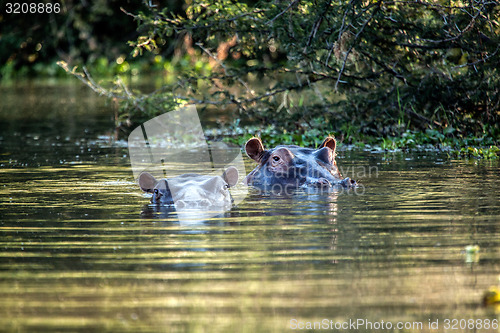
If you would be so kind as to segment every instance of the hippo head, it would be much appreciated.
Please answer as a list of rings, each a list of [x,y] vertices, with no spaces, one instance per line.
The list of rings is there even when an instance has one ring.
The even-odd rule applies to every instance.
[[[150,174],[146,172],[141,173],[138,180],[140,188],[147,193],[152,193],[151,203],[166,205],[171,205],[175,204],[177,208],[186,207],[193,207],[200,208],[214,206],[223,206],[231,204],[232,200],[228,189],[236,184],[238,180],[238,170],[234,167],[230,167],[220,176],[214,176],[194,174],[184,174],[173,178],[158,180]]]
[[[356,186],[356,182],[346,178],[342,178],[335,161],[336,153],[336,142],[334,138],[329,136],[323,142],[317,149],[304,148],[293,145],[280,145],[272,149],[266,150],[259,138],[252,138],[246,143],[245,148],[247,155],[259,164],[246,178],[246,183],[257,187],[276,190],[282,190],[306,187],[310,186],[323,188],[339,185],[346,187],[351,187]]]

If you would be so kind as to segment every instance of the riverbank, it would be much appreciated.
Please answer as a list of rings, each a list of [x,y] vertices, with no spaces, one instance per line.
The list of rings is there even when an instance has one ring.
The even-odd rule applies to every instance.
[[[428,150],[445,151],[450,157],[472,159],[500,159],[500,131],[493,126],[485,125],[481,136],[475,136],[451,127],[446,127],[442,130],[428,128],[422,131],[406,129],[392,135],[383,136],[367,135],[345,124],[331,131],[305,127],[293,130],[270,125],[250,124],[241,124],[236,110],[221,110],[214,108],[203,110],[198,106],[205,133],[209,140],[224,141],[242,147],[249,138],[258,135],[269,148],[280,144],[295,144],[301,146],[314,147],[321,143],[326,135],[335,135],[339,149],[397,152],[406,152],[412,150]],[[98,135],[107,135],[114,132],[113,121],[117,106],[107,98],[96,94],[72,77],[61,78],[49,78],[30,80],[17,80],[0,84],[0,90],[4,99],[2,118],[6,121],[19,122],[21,117],[25,123],[31,117],[38,118],[55,113],[58,119],[72,123],[72,113],[99,114],[108,119],[107,123],[110,128],[100,134],[88,126],[86,130]],[[144,81],[138,78],[130,81],[134,87],[139,87],[143,90],[153,90],[155,85],[153,81],[148,81],[149,86],[144,86]],[[125,139],[134,126],[127,128],[120,128],[120,139]],[[69,103],[77,103],[82,104],[81,108],[68,108]],[[51,113],[41,112],[42,109],[57,110]],[[62,128],[75,128],[75,124],[66,127],[61,124]],[[53,107],[62,102],[62,108]]]
[[[493,159],[500,159],[500,139],[493,129],[488,128],[484,135],[479,137],[464,134],[452,129],[442,132],[431,129],[424,131],[417,131],[407,130],[398,136],[379,137],[344,133],[325,133],[317,130],[312,130],[301,133],[278,129],[273,127],[260,128],[256,126],[249,126],[245,129],[234,127],[221,130],[209,130],[209,136],[214,139],[222,135],[224,141],[241,146],[249,139],[254,136],[259,136],[269,147],[281,144],[292,144],[309,147],[314,147],[321,143],[326,134],[334,135],[337,139],[339,148],[343,147],[350,150],[384,151],[391,152],[404,152],[412,150],[425,150],[446,151],[450,157],[458,158]]]

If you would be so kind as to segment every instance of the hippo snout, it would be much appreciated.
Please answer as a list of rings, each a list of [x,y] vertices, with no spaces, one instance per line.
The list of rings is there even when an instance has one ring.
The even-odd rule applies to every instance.
[[[358,184],[355,180],[351,179],[349,177],[345,177],[339,184],[346,188],[353,188],[358,186]]]
[[[316,187],[327,188],[332,186],[331,182],[328,179],[324,178],[320,178],[314,183],[313,183]]]
[[[207,208],[213,205],[213,204],[210,200],[206,199],[196,200],[184,200],[180,199],[175,202],[175,207],[178,208]]]

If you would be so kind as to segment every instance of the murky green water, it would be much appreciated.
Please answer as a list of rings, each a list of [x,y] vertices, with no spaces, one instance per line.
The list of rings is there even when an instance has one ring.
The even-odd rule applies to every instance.
[[[104,135],[113,128],[111,107],[80,85],[23,85],[0,88],[2,99],[0,109],[0,328],[7,332],[65,331],[86,332],[267,332],[307,331],[308,324],[327,331],[440,332],[500,332],[493,327],[477,329],[477,323],[462,329],[446,319],[473,320],[483,323],[500,319],[494,310],[481,307],[482,294],[500,276],[500,164],[496,162],[449,160],[444,153],[422,152],[393,154],[341,151],[337,162],[347,176],[360,180],[363,186],[358,193],[342,192],[327,195],[299,194],[292,197],[262,196],[252,191],[245,201],[224,214],[196,224],[179,223],[174,212],[154,212],[134,182],[126,148],[110,145]],[[479,252],[475,254],[465,251],[467,245],[479,245]],[[437,325],[438,330],[430,330],[429,320]],[[399,321],[408,328],[396,329]],[[344,326],[354,321],[361,326]],[[247,160],[248,171],[254,163]]]

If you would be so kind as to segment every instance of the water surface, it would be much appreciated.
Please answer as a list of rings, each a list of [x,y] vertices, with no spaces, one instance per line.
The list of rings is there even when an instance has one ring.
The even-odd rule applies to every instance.
[[[241,204],[222,214],[197,223],[180,223],[175,212],[154,210],[134,182],[126,147],[112,144],[109,139],[113,129],[112,106],[77,84],[43,83],[1,87],[0,127],[0,327],[7,332],[61,331],[172,332],[286,332],[331,320],[332,325],[359,320],[376,324],[383,321],[395,325],[386,332],[430,332],[429,323],[438,321],[440,332],[445,331],[446,319],[498,320],[498,313],[480,306],[482,294],[490,285],[495,285],[500,274],[500,167],[498,162],[450,159],[442,152],[381,153],[341,150],[337,161],[346,176],[360,180],[363,186],[357,191],[342,191],[325,194],[297,194],[290,197],[263,195],[253,190]],[[373,327],[362,326],[341,331],[374,331]],[[479,245],[479,253],[465,251],[468,245]],[[396,330],[398,321],[407,324],[407,329]],[[253,161],[246,159],[248,172],[254,167]],[[480,332],[499,332],[482,328]]]

